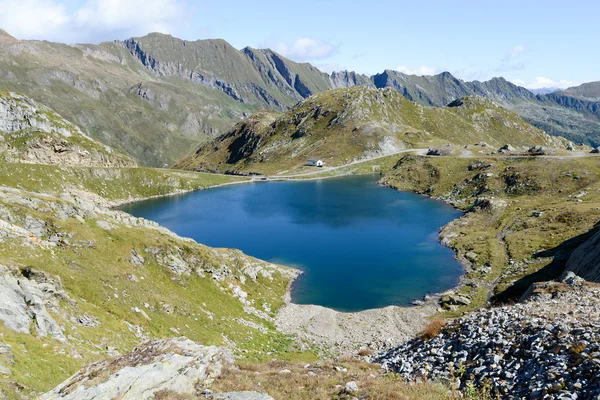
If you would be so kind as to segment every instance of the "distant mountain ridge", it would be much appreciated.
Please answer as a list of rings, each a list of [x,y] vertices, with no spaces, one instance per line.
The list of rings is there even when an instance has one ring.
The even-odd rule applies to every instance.
[[[269,49],[235,49],[223,39],[188,41],[159,33],[96,45],[87,44],[69,45],[44,41],[22,41],[0,31],[0,89],[20,92],[43,104],[49,105],[71,122],[83,128],[93,137],[116,149],[127,153],[144,165],[169,166],[195,149],[203,142],[227,131],[236,123],[262,109],[284,111],[312,95],[336,88],[347,88],[359,85],[376,88],[392,87],[409,99],[421,105],[442,107],[463,96],[477,95],[491,99],[519,114],[529,122],[553,135],[562,135],[574,141],[594,145],[600,144],[600,121],[598,113],[598,82],[550,94],[536,96],[530,91],[497,77],[485,82],[465,82],[446,72],[432,76],[416,76],[388,70],[370,77],[350,71],[326,73],[307,63],[296,63]]]

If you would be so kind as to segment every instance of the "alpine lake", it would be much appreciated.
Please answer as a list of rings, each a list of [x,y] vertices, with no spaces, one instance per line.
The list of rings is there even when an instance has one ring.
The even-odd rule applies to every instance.
[[[398,191],[379,186],[375,174],[308,181],[281,181],[259,182],[214,188],[181,195],[158,198],[124,205],[120,209],[133,215],[155,221],[180,235],[212,247],[238,248],[247,254],[266,261],[294,267],[304,271],[292,285],[292,302],[299,304],[314,304],[346,312],[351,312],[394,305],[405,306],[429,293],[441,292],[455,286],[463,270],[452,251],[438,243],[439,228],[460,216],[460,212],[441,202],[416,194]]]

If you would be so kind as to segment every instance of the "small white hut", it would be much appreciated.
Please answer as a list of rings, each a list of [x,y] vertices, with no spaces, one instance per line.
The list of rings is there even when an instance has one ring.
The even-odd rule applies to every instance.
[[[309,158],[307,162],[307,165],[310,166],[323,167],[324,163],[323,160],[315,158]]]

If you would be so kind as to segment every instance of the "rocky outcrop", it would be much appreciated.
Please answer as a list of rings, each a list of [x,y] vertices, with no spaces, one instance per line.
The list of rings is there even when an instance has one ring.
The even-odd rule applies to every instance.
[[[21,271],[0,265],[0,305],[0,321],[4,321],[4,326],[17,332],[29,334],[34,330],[39,336],[49,336],[61,342],[66,342],[67,340],[62,329],[52,316],[58,312],[60,300],[71,300],[64,294],[59,278],[53,278],[41,272],[30,269],[26,269]]]
[[[575,250],[571,255],[567,263],[566,270],[574,273],[588,281],[600,283],[600,230]]]
[[[330,76],[331,84],[332,88],[348,88],[353,86],[362,85],[373,87],[374,85],[370,78],[366,75],[358,74],[353,71],[343,71],[337,72],[333,71]]]
[[[386,370],[396,372],[408,380],[420,379],[448,381],[466,392],[474,386],[481,388],[487,385],[491,389],[492,395],[507,399],[519,398],[588,399],[596,398],[600,393],[600,314],[597,306],[600,296],[600,287],[587,285],[571,276],[565,276],[564,282],[554,282],[540,286],[532,292],[526,302],[504,307],[479,311],[455,321],[429,340],[414,339],[392,350],[379,354],[375,358]]]
[[[135,166],[135,162],[123,155],[117,153],[110,148],[95,141],[87,136],[77,127],[73,125],[48,108],[38,104],[28,97],[13,93],[0,93],[0,156],[4,161],[46,164],[110,167],[126,167]]]
[[[184,395],[200,395],[220,374],[223,367],[233,361],[232,354],[227,349],[211,346],[203,346],[183,337],[166,340],[151,340],[137,346],[129,353],[123,356],[94,363],[84,368],[50,392],[41,396],[40,400],[67,399],[78,400],[121,399],[126,400],[151,399],[162,394],[166,398]]]

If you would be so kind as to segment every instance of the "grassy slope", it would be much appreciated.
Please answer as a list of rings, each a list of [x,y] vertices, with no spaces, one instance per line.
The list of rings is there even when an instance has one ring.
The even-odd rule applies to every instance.
[[[153,169],[58,168],[42,165],[0,164],[0,180],[4,186],[27,190],[16,196],[31,200],[16,202],[0,195],[0,209],[9,214],[11,222],[21,227],[26,216],[44,220],[47,231],[40,241],[55,233],[73,234],[68,245],[48,248],[34,245],[24,245],[25,238],[0,240],[0,264],[16,268],[30,267],[60,277],[67,294],[77,302],[76,306],[63,301],[60,312],[52,315],[63,327],[71,345],[63,345],[51,339],[20,334],[0,326],[0,340],[13,346],[14,364],[7,360],[0,361],[11,369],[12,376],[0,378],[0,391],[16,397],[19,385],[25,386],[24,392],[48,390],[86,364],[106,356],[109,345],[125,353],[141,340],[125,323],[139,326],[147,337],[170,337],[184,335],[205,344],[235,344],[239,352],[250,359],[269,357],[301,359],[307,357],[291,347],[291,339],[277,332],[272,323],[245,312],[243,304],[233,296],[230,285],[240,286],[260,311],[265,304],[273,312],[281,305],[290,277],[274,271],[272,280],[259,276],[256,280],[239,278],[248,265],[264,265],[234,250],[214,250],[190,241],[171,236],[152,228],[122,223],[110,214],[91,213],[82,221],[75,218],[61,219],[53,213],[54,205],[78,207],[77,203],[55,197],[65,192],[76,193],[80,190],[101,196],[115,203],[132,199],[206,187],[244,180],[239,178]],[[200,272],[181,276],[172,273],[162,260],[151,255],[147,248],[160,248],[168,255],[180,248],[183,259],[193,261]],[[98,328],[87,328],[72,322],[71,316],[91,315],[102,323]],[[211,271],[228,267],[233,274],[220,282],[212,278]],[[129,262],[133,248],[147,260],[143,267]],[[242,325],[239,318],[264,326],[264,332]],[[110,230],[101,229],[96,222],[100,220],[108,221],[115,228]],[[150,320],[131,310],[136,306],[147,312]],[[162,303],[173,305],[173,312],[163,310]],[[43,206],[32,206],[39,201]]]
[[[255,112],[260,106],[239,103],[220,91],[193,84],[185,80],[167,77],[161,78],[154,75],[133,58],[125,48],[114,43],[77,47],[47,42],[26,42],[22,46],[26,51],[3,50],[6,56],[0,59],[0,88],[27,94],[40,103],[52,105],[55,110],[70,121],[82,127],[93,137],[120,151],[127,153],[145,165],[163,166],[170,165],[211,134],[225,130],[242,117],[243,113]],[[141,83],[141,90],[136,86]]]
[[[223,171],[272,173],[283,170],[293,170],[303,165],[310,156],[324,159],[328,165],[339,165],[374,154],[383,140],[392,140],[397,147],[424,147],[452,142],[457,145],[465,145],[483,141],[497,147],[509,143],[515,146],[548,145],[561,145],[560,141],[551,138],[525,122],[518,116],[482,98],[466,98],[461,105],[456,107],[434,108],[423,107],[411,102],[392,89],[377,90],[361,87],[333,90],[313,96],[286,113],[276,116],[271,114],[254,116],[255,124],[248,129],[241,122],[229,133],[204,146],[196,153],[179,162],[175,167],[196,170],[208,169]],[[239,152],[244,157],[231,157]],[[256,122],[264,117],[264,123]]]
[[[58,195],[67,190],[79,190],[95,194],[114,204],[146,198],[206,188],[217,185],[244,182],[248,178],[168,170],[164,169],[140,168],[58,167],[47,165],[0,163],[0,181],[3,185],[29,191]]]
[[[473,297],[473,304],[459,311],[478,308],[486,302],[488,294],[496,294],[495,300],[502,302],[513,300],[535,280],[546,280],[556,278],[563,268],[569,253],[600,221],[600,184],[597,178],[600,174],[600,165],[595,157],[575,159],[501,158],[462,159],[453,157],[440,158],[405,156],[381,181],[386,185],[403,190],[411,190],[448,201],[462,210],[470,210],[477,198],[490,198],[507,201],[507,207],[491,211],[487,209],[468,213],[459,220],[451,223],[445,229],[446,237],[450,232],[449,243],[461,256],[472,251],[479,257],[468,271],[465,281],[473,283],[460,289]],[[472,168],[479,160],[482,165],[491,164],[489,168]],[[544,212],[539,218],[532,215],[534,211]],[[578,198],[572,197],[582,193],[588,193]]]

